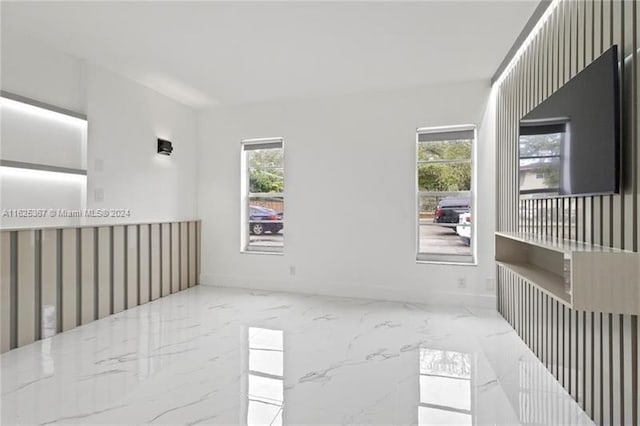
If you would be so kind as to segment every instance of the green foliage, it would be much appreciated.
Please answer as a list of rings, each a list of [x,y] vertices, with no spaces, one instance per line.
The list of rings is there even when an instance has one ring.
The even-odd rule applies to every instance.
[[[436,142],[423,142],[418,145],[418,157],[419,161],[454,160],[467,160],[471,158],[471,150],[472,148],[471,141],[440,141]]]
[[[264,149],[259,150],[249,151],[248,155],[249,169],[249,191],[253,193],[284,192],[283,149]]]
[[[470,190],[471,184],[471,167],[470,163],[421,163],[418,168],[418,181],[420,190],[425,191],[442,191],[446,192],[461,191],[466,191]],[[471,141],[458,141],[454,142],[442,141],[440,142],[429,142],[419,144],[418,151],[418,157],[420,161],[455,160],[469,160],[471,157]]]
[[[255,193],[282,192],[284,189],[284,182],[281,169],[275,172],[259,169],[252,169],[250,171],[250,192]]]
[[[420,164],[418,172],[418,177],[420,190],[425,191],[440,191],[445,192],[466,191],[470,190],[471,182],[471,168],[469,163],[454,163],[452,164]]]

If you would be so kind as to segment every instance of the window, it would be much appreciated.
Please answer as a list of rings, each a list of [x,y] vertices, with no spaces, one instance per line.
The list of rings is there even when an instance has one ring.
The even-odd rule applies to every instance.
[[[553,124],[551,125],[529,125],[520,127],[519,148],[519,185],[520,193],[526,197],[536,194],[543,194],[547,196],[559,195],[561,175],[560,171],[561,155],[566,129],[564,124]]]
[[[279,138],[266,139],[246,140],[242,142],[242,168],[245,172],[242,181],[243,189],[242,250],[252,252],[271,252],[282,253],[284,244],[284,222],[283,218],[284,206],[284,159],[283,140]]]
[[[418,129],[417,138],[417,261],[428,261],[470,263],[474,262],[473,195],[473,167],[475,132],[474,125],[442,128]]]

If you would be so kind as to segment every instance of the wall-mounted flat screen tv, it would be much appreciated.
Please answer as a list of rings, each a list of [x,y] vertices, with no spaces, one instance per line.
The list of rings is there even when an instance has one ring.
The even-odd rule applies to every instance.
[[[557,196],[611,194],[619,192],[620,125],[618,51],[614,45],[521,119],[519,125],[519,193],[543,196]]]

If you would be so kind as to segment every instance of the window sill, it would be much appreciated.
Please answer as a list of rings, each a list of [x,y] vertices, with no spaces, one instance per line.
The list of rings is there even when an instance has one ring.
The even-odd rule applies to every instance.
[[[477,261],[458,261],[460,262],[452,261],[431,260],[417,259],[416,260],[416,264],[429,264],[440,265],[463,266],[474,266],[472,267],[478,266],[478,265]]]
[[[250,250],[241,250],[240,253],[243,254],[247,254],[268,255],[280,255],[280,256],[284,255],[284,251],[270,251]]]

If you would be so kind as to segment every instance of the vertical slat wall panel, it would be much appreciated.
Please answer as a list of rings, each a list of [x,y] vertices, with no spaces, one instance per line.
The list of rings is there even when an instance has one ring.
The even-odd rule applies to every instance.
[[[139,259],[138,263],[139,267],[139,303],[142,304],[147,303],[150,299],[150,240],[149,225],[139,225],[138,246],[138,251]]]
[[[602,400],[602,388],[601,384],[602,380],[601,376],[603,359],[602,358],[602,344],[601,322],[602,318],[600,313],[592,313],[592,329],[591,327],[593,345],[591,347],[592,354],[591,358],[593,367],[589,375],[591,379],[590,390],[591,398],[587,407],[587,414],[593,419],[598,419]]]
[[[196,271],[196,279],[195,283],[198,284],[200,283],[201,265],[201,261],[200,257],[201,251],[201,222],[197,220],[196,225],[196,249],[195,253]]]
[[[16,326],[17,332],[17,346],[22,346],[36,340],[36,329],[38,325],[36,318],[36,300],[35,263],[35,237],[36,231],[31,230],[17,231],[17,322]]]
[[[10,349],[11,321],[11,259],[11,233],[4,231],[0,233],[0,353],[4,353]]]
[[[171,229],[171,292],[174,293],[180,290],[180,228],[180,223],[173,223],[170,225]]]
[[[73,228],[75,227],[0,231],[0,353],[9,350],[118,312],[197,284],[200,266],[200,223],[196,221],[185,222],[123,225]]]
[[[126,290],[127,276],[126,265],[127,255],[125,241],[125,226],[114,226],[113,229],[112,263],[113,269],[112,271],[113,275],[113,313],[122,312],[126,307]]]
[[[98,242],[97,246],[98,254],[98,283],[97,287],[98,311],[98,318],[102,318],[111,315],[112,289],[111,238],[111,227],[100,227],[98,230]]]
[[[623,356],[622,359],[623,362],[622,369],[624,373],[621,390],[623,399],[623,411],[621,415],[623,424],[632,424],[633,414],[633,391],[634,387],[632,379],[632,374],[633,368],[630,356]],[[632,354],[632,338],[625,338],[625,334],[621,332],[622,340],[620,349],[622,354]],[[621,325],[621,330],[631,330],[631,315],[623,315]]]
[[[41,337],[44,338],[50,337],[58,332],[58,325],[57,321],[58,315],[58,300],[57,249],[58,245],[57,238],[58,232],[54,229],[46,229],[41,231],[41,326]]]
[[[633,43],[631,63],[632,69],[632,84],[631,89],[633,93],[632,104],[633,115],[632,117],[633,123],[631,139],[635,141],[639,141],[639,134],[638,123],[640,120],[640,108],[638,99],[640,90],[639,86],[640,70],[638,64],[638,52],[640,41],[640,32],[637,27],[640,20],[640,9],[637,5],[637,0],[632,3],[632,17]],[[639,357],[640,349],[640,332],[638,328],[638,317],[631,317],[631,330],[632,350],[634,351],[632,355],[632,390],[633,394],[632,415],[632,420],[637,422],[640,418],[640,361]],[[634,201],[632,214],[635,219],[640,215],[640,200],[638,200],[638,195],[640,191],[640,172],[638,169],[640,166],[640,141],[634,145],[634,158],[636,166],[634,169],[633,194]],[[632,228],[633,240],[633,250],[638,252],[640,244],[640,230],[639,232],[640,221],[636,219]],[[634,359],[638,361],[633,365]]]
[[[636,251],[640,243],[638,228],[640,220],[638,197],[640,150],[638,146],[638,13],[637,0],[590,0],[580,1],[560,0],[546,21],[502,80],[496,84],[496,93],[497,229],[501,231],[519,231],[551,235]],[[617,195],[535,200],[518,200],[518,120],[565,83],[613,44],[618,44],[621,59],[621,111],[624,118],[622,132],[622,192]],[[640,425],[639,379],[637,316],[575,311],[544,294],[500,266],[497,271],[497,308],[544,364],[597,424]],[[520,418],[539,423],[568,423],[571,419],[530,419],[524,407]]]
[[[86,324],[96,319],[97,312],[95,308],[96,292],[95,294],[96,283],[95,279],[96,273],[95,254],[96,256],[96,242],[94,236],[94,228],[83,228],[81,231],[81,304],[80,308],[81,316],[81,324]]]
[[[138,279],[138,225],[130,225],[126,227],[127,237],[127,246],[126,250],[127,262],[127,309],[134,307],[138,305],[138,296],[139,292]]]
[[[160,232],[160,226],[157,224],[151,224],[151,231],[150,253],[151,259],[151,300],[154,300],[160,297],[160,291],[161,285],[160,281],[161,277],[161,268],[160,261],[161,263]]]
[[[77,298],[78,294],[78,261],[77,257],[78,253],[77,229],[73,228],[62,229],[62,253],[60,253],[62,270],[62,283],[61,287],[62,293],[60,310],[62,319],[61,330],[65,331],[77,326],[78,312]]]
[[[167,223],[161,224],[161,285],[162,283],[161,295],[165,296],[171,293],[171,225]]]
[[[180,250],[180,289],[186,289],[189,283],[188,278],[188,224],[183,222],[184,223],[180,223],[180,234],[179,238]]]
[[[188,256],[189,280],[189,287],[197,285],[196,256],[197,239],[196,232],[196,222],[188,222],[188,239],[189,243]]]

